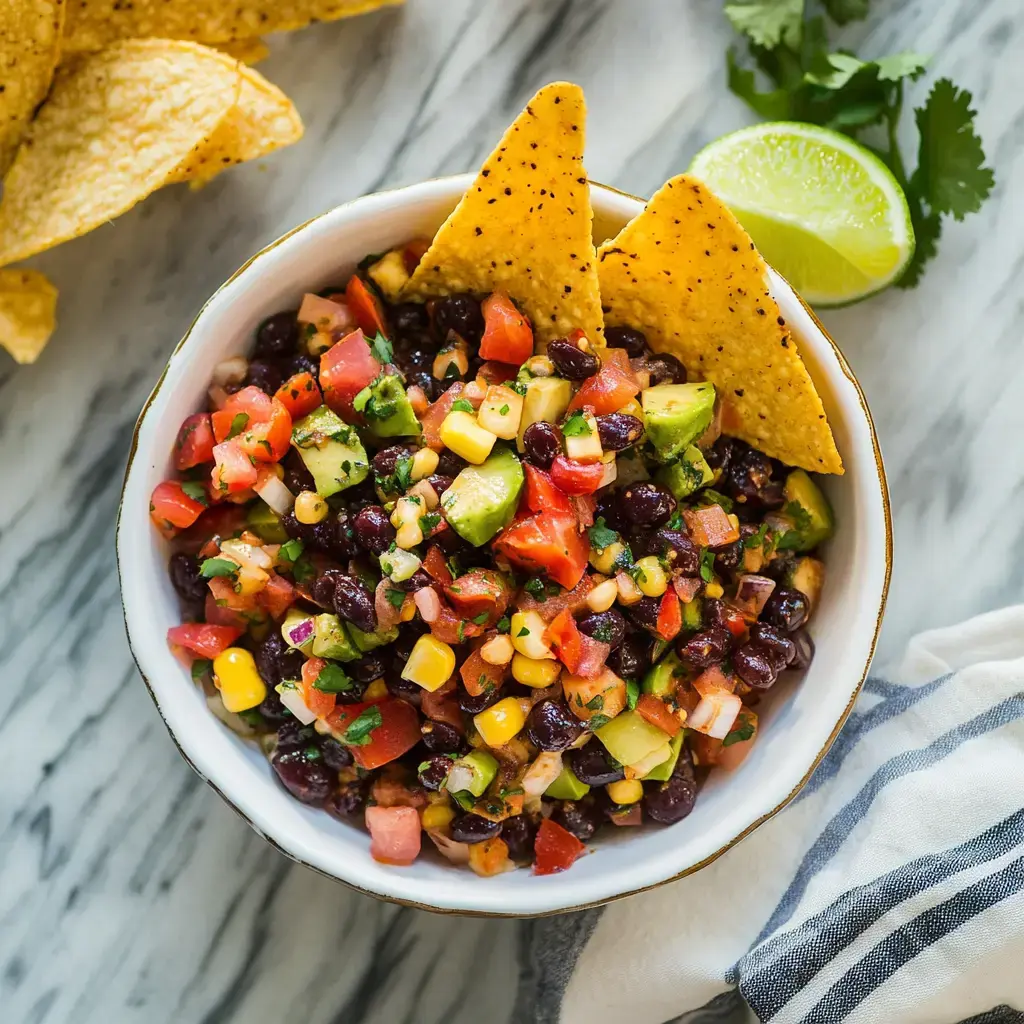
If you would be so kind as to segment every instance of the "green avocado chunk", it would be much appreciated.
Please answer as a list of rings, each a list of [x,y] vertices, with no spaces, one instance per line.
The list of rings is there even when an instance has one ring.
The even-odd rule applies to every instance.
[[[353,408],[364,415],[369,430],[375,437],[418,436],[421,430],[402,381],[396,374],[382,374],[355,396]]]
[[[782,512],[794,520],[794,529],[785,532],[779,542],[779,549],[806,552],[831,537],[834,530],[834,515],[828,500],[820,489],[804,470],[797,469],[789,473],[784,486],[785,503]]]
[[[670,778],[678,760],[682,747],[684,733],[681,729],[671,740],[670,745],[671,753],[669,758],[656,766],[644,776],[644,781],[666,781]]]
[[[312,476],[319,496],[326,497],[363,482],[369,474],[369,461],[364,447],[355,429],[343,421],[326,406],[321,406],[293,425],[292,442]]]
[[[703,618],[702,611],[702,599],[696,596],[693,600],[682,605],[682,627],[684,631],[695,632],[701,630]]]
[[[641,399],[648,439],[654,447],[660,461],[668,462],[676,458],[706,430],[712,421],[715,398],[715,389],[712,383],[698,383],[657,385],[642,392]]]
[[[596,730],[595,734],[611,756],[624,765],[633,765],[644,760],[663,746],[668,746],[669,738],[665,732],[650,723],[636,711],[624,711]]]
[[[685,671],[680,660],[674,651],[670,650],[665,656],[648,670],[642,682],[642,689],[644,693],[650,694],[660,697],[667,696],[675,691],[679,679],[685,675]]]
[[[281,523],[281,517],[263,501],[259,499],[252,503],[247,514],[247,526],[261,538],[264,542],[274,544],[282,544],[288,541],[289,537]]]
[[[579,800],[590,791],[590,785],[581,782],[567,765],[563,764],[560,774],[549,786],[543,795],[547,797],[560,800]]]
[[[346,662],[358,660],[362,655],[359,649],[355,647],[344,626],[336,615],[324,613],[316,616],[314,622],[314,635],[312,649],[312,654],[317,657]]]
[[[365,653],[395,641],[398,636],[398,628],[394,627],[388,630],[380,630],[370,633],[364,632],[349,621],[345,625],[351,641],[360,653]]]
[[[665,484],[679,501],[713,481],[714,474],[700,450],[695,445],[690,445],[684,451],[681,458],[660,468],[655,476],[658,481]]]
[[[484,545],[513,519],[524,482],[524,473],[519,460],[511,450],[503,448],[492,453],[484,463],[478,466],[469,465],[460,472],[442,497],[442,507],[448,523],[462,538],[475,547]]]

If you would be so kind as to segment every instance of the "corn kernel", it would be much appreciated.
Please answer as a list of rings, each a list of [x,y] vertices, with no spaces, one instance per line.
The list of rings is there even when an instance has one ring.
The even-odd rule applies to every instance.
[[[392,250],[387,253],[367,270],[368,275],[390,302],[397,302],[400,294],[408,281],[410,276],[406,268],[402,252],[398,250]]]
[[[625,405],[616,411],[622,414],[629,415],[639,420],[644,424],[645,420],[642,406],[638,400],[634,398]]]
[[[328,509],[327,502],[314,491],[302,491],[296,497],[294,507],[295,518],[302,524],[313,525],[321,522],[327,517]]]
[[[443,381],[452,376],[451,366],[455,368],[455,379],[464,377],[468,371],[469,361],[465,343],[460,341],[452,345],[445,346],[436,356],[432,365],[432,375],[436,380]]]
[[[400,609],[400,621],[405,622],[411,621],[415,616],[417,608],[415,602],[411,597],[407,595]]]
[[[562,666],[558,661],[548,659],[536,660],[516,652],[512,659],[511,668],[514,679],[524,685],[540,689],[554,684],[560,676]]]
[[[609,610],[616,601],[619,592],[615,579],[606,579],[593,588],[588,595],[586,601],[589,608],[595,612],[603,612]]]
[[[517,611],[512,615],[509,635],[516,651],[534,660],[553,659],[554,655],[544,637],[547,625],[537,611]]]
[[[505,385],[490,385],[487,389],[484,399],[478,411],[478,420],[479,424],[500,438],[510,440],[516,437],[520,427],[524,402],[524,398]]]
[[[389,692],[383,678],[379,678],[369,684],[363,694],[362,701],[370,701],[385,698],[389,696]]]
[[[435,474],[439,461],[438,453],[429,448],[422,448],[413,454],[410,469],[411,480],[418,481]]]
[[[645,596],[657,598],[662,596],[667,591],[668,581],[666,575],[656,556],[647,556],[638,560],[635,566],[636,570],[636,582],[639,589]]]
[[[526,715],[521,704],[512,696],[499,701],[491,707],[473,717],[475,727],[488,746],[492,748],[504,746],[514,738],[525,725]]]
[[[625,572],[619,572],[616,576],[616,580],[618,595],[618,602],[626,606],[630,606],[636,604],[641,601],[644,596],[631,576]]]
[[[455,816],[455,811],[449,804],[430,804],[421,811],[421,824],[423,829],[427,831],[445,831]]]
[[[719,599],[724,596],[724,589],[716,579],[706,585],[705,590],[705,595],[710,598]]]
[[[526,362],[526,367],[529,373],[535,377],[550,377],[555,375],[555,368],[551,359],[545,355],[534,355]]]
[[[315,358],[320,356],[334,345],[334,339],[330,333],[318,331],[309,337],[306,342],[306,349],[309,355]]]
[[[450,646],[429,634],[423,634],[416,642],[401,674],[402,678],[413,682],[429,692],[439,689],[450,678],[455,668],[456,660],[454,652]]]
[[[615,541],[601,550],[592,549],[590,556],[590,563],[596,571],[605,575],[613,575],[615,571],[615,562],[625,550],[624,544],[619,541]]]
[[[444,445],[469,462],[475,464],[482,464],[490,454],[496,439],[496,435],[480,426],[471,414],[460,410],[448,414],[442,423],[440,429],[440,437]]]
[[[485,642],[480,649],[481,656],[486,663],[494,665],[506,665],[512,660],[514,653],[514,648],[509,635],[498,635]]]
[[[644,792],[641,782],[637,779],[625,779],[611,783],[606,786],[607,794],[613,802],[620,805],[626,805],[636,803],[642,799]]]
[[[243,648],[228,648],[213,660],[213,669],[216,683],[226,710],[235,713],[250,709],[260,704],[267,697],[267,687],[258,673],[253,655]]]

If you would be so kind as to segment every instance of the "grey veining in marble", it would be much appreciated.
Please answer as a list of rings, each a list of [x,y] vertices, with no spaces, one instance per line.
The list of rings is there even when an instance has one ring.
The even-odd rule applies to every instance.
[[[255,836],[184,764],[167,737],[132,664],[123,634],[113,553],[113,518],[134,419],[170,350],[209,293],[256,249],[309,216],[360,193],[474,167],[535,87],[560,76],[581,82],[589,100],[588,167],[593,177],[643,195],[683,168],[702,143],[749,120],[746,111],[724,88],[723,54],[730,38],[717,0],[410,0],[407,7],[272,40],[273,54],[261,69],[295,98],[308,127],[304,142],[260,165],[233,170],[196,195],[177,187],[154,196],[127,216],[37,261],[61,287],[60,331],[37,365],[19,370],[0,354],[0,680],[0,1020],[7,1024],[125,1024],[503,1022],[511,1015],[518,925],[434,916],[379,904],[289,863]],[[1024,568],[1021,323],[1024,312],[1024,204],[1012,187],[1024,173],[1024,13],[1018,0],[875,0],[872,19],[847,33],[867,54],[904,48],[939,54],[933,69],[972,89],[999,187],[981,215],[947,229],[939,257],[917,291],[892,293],[824,317],[865,386],[879,429],[893,493],[898,558],[879,659],[891,662],[912,632],[1019,599]]]

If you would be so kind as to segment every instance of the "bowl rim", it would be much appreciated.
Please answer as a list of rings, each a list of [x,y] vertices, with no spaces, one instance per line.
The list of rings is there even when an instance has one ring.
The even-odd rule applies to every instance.
[[[141,427],[166,380],[175,358],[191,338],[197,326],[218,297],[257,262],[286,241],[320,221],[365,200],[394,195],[426,185],[469,186],[475,176],[471,173],[435,177],[359,196],[325,210],[283,233],[251,256],[208,297],[169,356],[153,388],[140,410],[133,432],[119,500],[115,534],[115,549],[125,631],[133,660],[168,735],[186,763],[260,837],[292,861],[357,892],[394,904],[433,913],[498,919],[538,918],[596,908],[679,880],[708,866],[785,808],[800,793],[829,750],[845,724],[864,685],[876,649],[891,582],[893,555],[893,531],[889,490],[877,432],[863,389],[841,350],[802,296],[772,266],[772,270],[788,287],[829,346],[839,368],[851,384],[869,432],[883,512],[885,572],[881,584],[877,615],[861,674],[835,724],[805,773],[782,799],[705,858],[663,879],[582,903],[545,910],[524,912],[440,906],[366,888],[319,866],[288,849],[256,823],[192,760],[168,721],[133,643],[123,596],[125,570],[122,560],[122,522],[126,492],[138,452]],[[589,187],[644,205],[648,200],[591,179]]]

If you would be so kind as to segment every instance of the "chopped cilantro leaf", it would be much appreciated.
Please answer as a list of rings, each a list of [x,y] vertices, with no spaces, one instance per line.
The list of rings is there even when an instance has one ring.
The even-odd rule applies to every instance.
[[[523,586],[524,591],[539,601],[545,599],[545,585],[543,580],[538,577],[530,577]]]
[[[297,561],[302,554],[304,549],[304,545],[302,541],[297,539],[290,539],[280,546],[279,553],[279,557],[284,560],[293,563]]]
[[[361,746],[369,743],[371,733],[382,725],[382,717],[378,705],[372,705],[361,712],[347,727],[340,740],[343,744],[351,746]]]
[[[198,658],[191,664],[191,676],[194,682],[198,683],[208,676],[212,668],[212,661],[206,659]]]
[[[313,687],[322,692],[333,693],[350,692],[354,687],[354,683],[339,665],[328,661],[313,683]]]
[[[734,503],[732,499],[711,488],[706,488],[699,495],[700,499],[705,506],[713,504],[717,504],[727,513],[731,513],[734,507]]]
[[[433,530],[441,522],[441,515],[438,513],[429,513],[419,517],[419,523],[421,530],[425,536],[429,535]]]
[[[208,507],[208,497],[206,487],[201,483],[197,481],[186,481],[181,484],[183,492],[190,498],[205,507]]]
[[[454,400],[450,411],[455,412],[461,411],[464,412],[473,413],[474,409],[472,405],[468,400],[461,398]]]
[[[403,604],[406,596],[403,591],[389,588],[385,592],[388,601],[394,608],[400,608]]]
[[[477,625],[481,625],[485,623],[488,617],[488,612],[482,612],[472,618],[472,622]]]
[[[604,518],[600,516],[596,521],[595,525],[591,526],[588,531],[588,536],[591,546],[598,551],[602,551],[619,540],[619,536],[617,532],[608,527]]]
[[[517,638],[529,636],[530,632],[529,628],[523,626],[517,634]]]
[[[507,616],[503,616],[496,625],[496,630],[500,633],[507,634],[510,629],[510,621]]]
[[[588,436],[592,434],[593,430],[582,411],[576,411],[571,414],[562,425],[562,429],[563,435],[567,437],[582,436]]]
[[[204,560],[200,568],[200,574],[203,578],[228,577],[233,578],[237,576],[240,566],[235,562],[225,558],[213,557]]]
[[[715,555],[714,551],[708,548],[701,549],[700,564],[700,575],[703,581],[707,583],[712,581],[714,577],[714,563]]]
[[[746,537],[743,542],[743,546],[745,550],[761,548],[766,540],[768,529],[768,523],[762,523],[756,532]]]
[[[368,342],[372,355],[382,364],[390,364],[393,360],[393,351],[391,343],[379,331],[374,338]]]
[[[508,414],[510,410],[510,406],[508,404],[504,404],[499,410],[499,415],[504,416]]]
[[[751,716],[746,713],[740,713],[733,728],[722,741],[724,748],[735,743],[749,740],[754,736],[755,728]]]
[[[799,48],[801,42],[804,0],[744,0],[726,4],[724,11],[736,31],[746,35],[758,46],[771,49],[782,43],[795,50]]]
[[[603,710],[604,706],[603,694],[598,694],[584,705],[588,710],[597,711]]]
[[[225,440],[230,440],[245,430],[249,422],[249,415],[243,412],[238,412],[232,419],[229,431]]]
[[[311,562],[303,556],[292,565],[292,574],[297,583],[303,583],[316,576],[316,571]]]
[[[596,731],[611,721],[611,718],[601,713],[591,716],[588,722],[591,731]]]
[[[627,709],[631,710],[635,709],[639,698],[640,690],[638,683],[632,680],[626,680]]]

